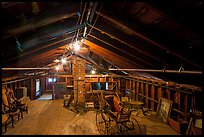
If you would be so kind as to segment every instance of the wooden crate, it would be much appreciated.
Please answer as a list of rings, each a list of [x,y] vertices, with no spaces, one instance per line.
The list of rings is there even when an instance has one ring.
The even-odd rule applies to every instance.
[[[188,126],[188,122],[180,118],[179,118],[176,120],[175,120],[171,118],[169,118],[169,125],[170,127],[178,132],[183,135],[185,134]]]

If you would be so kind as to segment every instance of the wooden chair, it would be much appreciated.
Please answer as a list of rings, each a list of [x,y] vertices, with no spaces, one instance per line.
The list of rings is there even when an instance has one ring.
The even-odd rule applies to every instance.
[[[23,103],[19,100],[16,98],[15,97],[13,92],[14,91],[8,88],[6,90],[6,94],[8,101],[10,104],[14,104],[16,107],[16,108],[20,109],[22,119],[23,117],[23,111],[27,111],[25,112],[28,113],[28,104],[24,103]]]
[[[121,123],[123,123],[128,122],[131,114],[131,111],[127,111],[123,109],[123,104],[121,103],[119,98],[118,98],[114,95],[106,95],[108,96],[104,96],[106,97],[104,98],[108,105],[109,106],[109,110],[107,114],[108,114],[115,120],[116,124]]]
[[[129,98],[127,97],[121,97],[121,101],[123,106],[121,107],[128,109],[129,109],[130,104],[129,103]]]
[[[11,118],[12,126],[13,127],[14,127],[14,123],[15,121],[14,117],[17,116],[18,116],[18,120],[20,120],[20,110],[14,107],[13,108],[6,105],[2,102],[2,112],[3,112],[6,114],[4,115],[5,119],[6,119],[6,115],[7,115]],[[6,122],[8,121],[6,120],[3,121],[3,118],[2,120],[2,125],[5,121]]]
[[[9,118],[10,118],[8,113],[6,113],[2,108],[2,127],[5,126],[5,131],[2,130],[2,131],[4,134],[7,130],[7,124],[8,126]],[[3,106],[3,105],[2,104],[2,106]]]
[[[19,108],[18,108],[13,104],[9,103],[5,92],[6,92],[6,89],[4,88],[2,88],[2,111],[6,114],[8,114],[11,119],[12,125],[13,128],[14,126],[14,121],[15,123],[14,117],[17,116],[18,116],[18,121],[20,118],[21,113]]]

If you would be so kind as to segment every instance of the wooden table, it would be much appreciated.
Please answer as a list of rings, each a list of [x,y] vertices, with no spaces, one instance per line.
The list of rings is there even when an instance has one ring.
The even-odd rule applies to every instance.
[[[144,113],[144,108],[143,110],[144,103],[140,101],[130,101],[129,104],[129,110],[133,110],[134,108],[138,109],[142,109],[143,115]],[[137,116],[139,114],[138,112]]]

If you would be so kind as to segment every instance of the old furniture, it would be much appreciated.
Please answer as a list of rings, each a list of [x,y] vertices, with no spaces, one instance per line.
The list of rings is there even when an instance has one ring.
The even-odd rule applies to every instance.
[[[101,134],[105,134],[110,135],[115,134],[119,134],[125,131],[132,130],[136,129],[137,127],[139,130],[139,134],[141,134],[140,127],[138,123],[135,118],[131,115],[132,111],[130,110],[126,111],[124,110],[120,100],[116,95],[104,95],[102,91],[101,95],[101,99],[100,97],[99,100],[100,108],[98,112],[97,110],[96,117],[96,123],[98,130],[100,133]]]

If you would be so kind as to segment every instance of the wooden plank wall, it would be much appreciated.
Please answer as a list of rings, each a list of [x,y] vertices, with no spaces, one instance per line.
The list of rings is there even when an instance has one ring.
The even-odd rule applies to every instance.
[[[121,95],[125,96],[125,91],[128,89],[132,91],[131,98],[133,100],[142,100],[142,98],[144,102],[144,106],[149,109],[156,111],[157,104],[159,101],[161,97],[169,99],[173,101],[178,107],[173,109],[178,112],[178,116],[180,116],[180,114],[184,114],[188,113],[190,109],[192,109],[193,105],[192,100],[192,95],[188,93],[190,91],[193,89],[189,89],[189,91],[187,89],[183,90],[188,92],[182,92],[181,90],[183,89],[177,87],[173,85],[168,85],[168,83],[160,83],[156,81],[150,81],[138,79],[128,79],[121,77],[108,76],[106,77],[94,76],[92,77],[86,77],[86,84],[85,86],[87,90],[89,90],[90,84],[90,82],[104,81],[112,82],[110,86],[114,86],[112,85],[117,82],[118,83],[117,88],[120,92],[124,92]],[[28,95],[32,101],[36,98],[35,95],[35,79],[33,76],[32,78],[24,80],[25,81],[19,81],[12,83],[7,84],[7,86],[14,90],[16,88],[20,86],[24,86],[28,88]],[[45,90],[47,90],[46,82],[44,82],[43,87],[45,87],[44,91]],[[67,82],[69,86],[74,83],[72,83],[67,81]],[[46,79],[48,78],[41,79],[45,81],[48,80]],[[66,76],[70,78],[72,76]],[[186,119],[186,117],[183,118]]]
[[[144,107],[156,111],[157,107],[157,105],[161,97],[168,99],[173,101],[173,107],[177,105],[178,107],[172,109],[178,117],[182,117],[185,120],[187,120],[189,111],[193,108],[192,104],[192,89],[188,88],[181,88],[177,86],[179,85],[166,83],[159,83],[157,80],[156,82],[151,80],[150,81],[137,79],[130,80],[129,78],[127,79],[126,80],[126,89],[131,89],[133,96],[133,98],[131,99],[138,101],[143,101],[144,103]],[[133,84],[131,83],[134,83],[134,86],[132,86]]]

